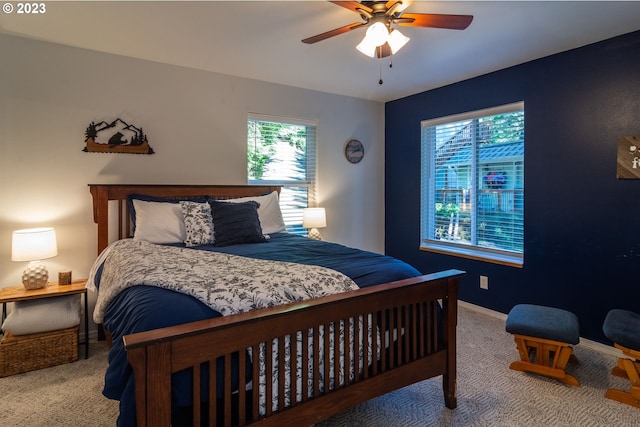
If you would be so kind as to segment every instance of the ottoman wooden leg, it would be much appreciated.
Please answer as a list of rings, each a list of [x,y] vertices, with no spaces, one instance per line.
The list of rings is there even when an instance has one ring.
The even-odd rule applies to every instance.
[[[573,350],[568,344],[560,342],[533,337],[515,334],[514,337],[521,360],[510,363],[510,369],[534,373],[556,379],[566,384],[579,387],[579,381],[573,376],[566,373],[565,369],[568,362],[577,362],[577,358],[573,354]],[[535,352],[535,362],[533,362],[531,355]]]
[[[625,391],[617,389],[609,389],[605,394],[606,397],[635,407],[640,408],[640,362],[637,360],[640,359],[640,352],[629,349],[615,343],[615,347],[623,351],[625,355],[633,358],[635,360],[624,358],[619,358],[617,366],[611,370],[613,375],[629,379],[631,385],[629,391]]]

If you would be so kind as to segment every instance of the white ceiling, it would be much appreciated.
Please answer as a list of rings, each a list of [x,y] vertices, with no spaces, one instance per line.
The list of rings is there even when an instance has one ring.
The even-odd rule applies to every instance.
[[[301,39],[362,20],[356,13],[325,1],[151,1],[131,2],[47,1],[45,14],[36,15],[0,14],[0,33],[18,36],[193,68],[378,101],[392,100],[640,29],[640,1],[570,1],[566,2],[482,1],[415,1],[406,11],[410,13],[471,14],[475,19],[465,31],[406,27],[400,30],[412,40],[393,59],[393,68],[388,68],[389,59],[370,59],[354,49],[364,35],[365,29],[360,29],[310,45],[301,43]],[[378,84],[380,72],[385,83]]]

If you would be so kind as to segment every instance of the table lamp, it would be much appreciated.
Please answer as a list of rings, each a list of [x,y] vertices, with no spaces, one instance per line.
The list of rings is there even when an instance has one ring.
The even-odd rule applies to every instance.
[[[326,227],[326,219],[325,208],[305,208],[303,211],[303,228],[309,228],[308,237],[317,240],[322,240],[318,228]]]
[[[48,227],[46,228],[38,228],[17,230],[13,232],[12,239],[12,261],[30,261],[22,276],[22,282],[26,289],[39,289],[45,287],[48,282],[48,272],[45,266],[39,260],[50,258],[57,255],[57,245],[55,229]]]

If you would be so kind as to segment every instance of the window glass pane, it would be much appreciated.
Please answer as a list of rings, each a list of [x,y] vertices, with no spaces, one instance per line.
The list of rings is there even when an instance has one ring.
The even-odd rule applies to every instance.
[[[301,187],[287,186],[282,188],[280,196],[280,204],[283,217],[287,231],[293,233],[307,235],[307,229],[302,228],[303,216],[303,209],[308,207],[308,187]]]
[[[450,121],[439,119],[423,122],[422,137],[422,242],[446,242],[446,244],[522,254],[523,250],[524,177],[524,106],[520,103],[513,106],[500,107],[493,111],[485,111],[456,116]]]
[[[307,230],[302,227],[302,208],[315,205],[315,145],[316,123],[294,119],[278,118],[251,114],[248,121],[248,181],[252,184],[274,184],[283,186],[280,195],[280,205],[287,230],[294,233],[306,235]]]

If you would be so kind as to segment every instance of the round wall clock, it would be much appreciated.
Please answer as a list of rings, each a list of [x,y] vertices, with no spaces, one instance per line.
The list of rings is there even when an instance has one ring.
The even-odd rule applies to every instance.
[[[346,144],[345,149],[345,156],[347,160],[351,163],[357,163],[361,161],[364,156],[364,148],[361,142],[357,140],[353,139]]]

